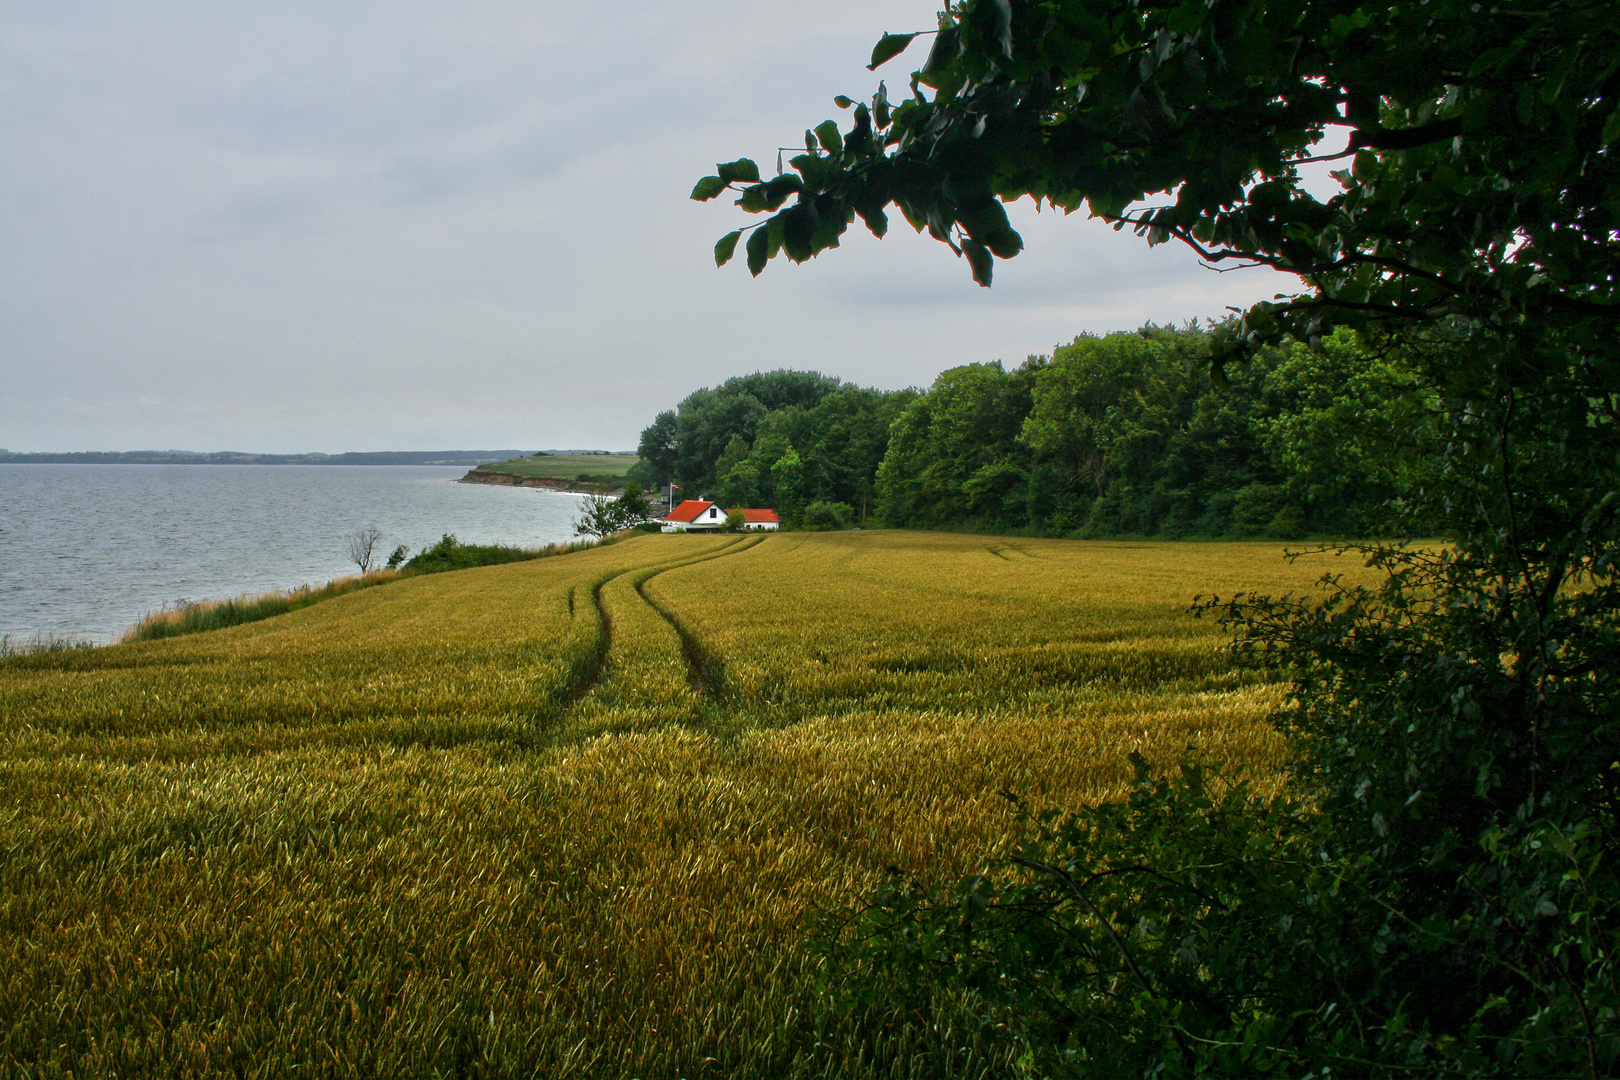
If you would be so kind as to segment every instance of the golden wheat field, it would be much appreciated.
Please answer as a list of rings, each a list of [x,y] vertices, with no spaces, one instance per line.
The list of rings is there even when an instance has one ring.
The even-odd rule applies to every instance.
[[[404,579],[253,624],[193,636],[0,662],[0,1071],[13,1076],[413,1076],[688,1077],[997,1075],[1005,1069],[992,1036],[946,1017],[918,1017],[881,1032],[840,1030],[817,1021],[814,961],[799,945],[813,909],[856,902],[893,866],[931,876],[982,868],[1015,827],[1003,788],[1037,805],[1073,806],[1119,793],[1132,750],[1167,763],[1192,741],[1229,761],[1274,773],[1279,746],[1261,720],[1279,692],[1236,676],[1217,628],[1185,613],[1195,593],[1309,590],[1334,557],[1283,562],[1280,544],[1088,543],[888,532],[753,536],[649,536],[552,559]]]

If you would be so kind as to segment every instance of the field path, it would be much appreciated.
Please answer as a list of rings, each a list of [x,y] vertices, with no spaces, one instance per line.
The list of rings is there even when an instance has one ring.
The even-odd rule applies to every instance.
[[[739,537],[682,557],[645,566],[617,570],[594,581],[585,592],[588,604],[574,604],[576,615],[597,620],[594,654],[565,704],[564,732],[581,738],[613,730],[643,729],[671,722],[707,726],[724,689],[723,669],[719,661],[673,610],[650,599],[643,590],[647,582],[660,574],[746,551],[764,539]]]

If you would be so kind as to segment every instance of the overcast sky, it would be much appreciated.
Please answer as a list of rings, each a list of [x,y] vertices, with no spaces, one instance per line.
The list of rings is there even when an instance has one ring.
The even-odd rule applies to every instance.
[[[853,225],[842,247],[800,267],[778,258],[760,278],[712,264],[712,242],[749,218],[727,202],[691,203],[689,189],[716,162],[747,154],[771,169],[776,149],[837,112],[833,95],[869,96],[879,78],[862,67],[881,32],[930,28],[936,0],[506,2],[122,0],[9,0],[0,10],[0,446],[14,450],[234,449],[267,452],[520,447],[632,448],[641,427],[693,389],[758,369],[805,367],[881,389],[926,384],[950,365],[1043,353],[1078,334],[1209,316],[1288,288],[1291,279],[1261,271],[1216,275],[1178,246],[1153,248],[1091,220],[1011,208],[1029,250],[998,266],[993,290],[974,286],[964,263],[896,217],[881,243]],[[880,72],[903,86],[922,46]]]

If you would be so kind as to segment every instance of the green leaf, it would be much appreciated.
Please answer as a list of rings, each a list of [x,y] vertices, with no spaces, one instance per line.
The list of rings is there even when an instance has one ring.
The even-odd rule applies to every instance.
[[[843,148],[843,141],[837,122],[833,120],[828,120],[815,127],[814,133],[821,146],[832,153],[840,153]]]
[[[708,176],[703,178],[696,184],[691,193],[690,198],[699,201],[707,201],[717,196],[727,188],[727,182],[719,176]]]
[[[766,228],[757,228],[750,235],[746,245],[747,266],[753,276],[758,276],[763,270],[768,259],[767,250],[768,237]]]
[[[714,246],[714,255],[717,266],[724,266],[733,256],[742,233],[738,230],[727,234],[720,239]]]
[[[984,287],[990,287],[993,273],[993,257],[987,246],[968,236],[962,242],[961,247],[971,266],[974,280]]]
[[[1011,26],[1012,14],[1009,0],[991,0],[991,4],[995,17],[995,37],[1005,57],[1010,60],[1013,58],[1012,35]]]
[[[1615,139],[1620,138],[1620,106],[1611,111],[1603,126],[1600,138],[1601,144],[1606,147],[1614,143]]]
[[[985,243],[996,256],[1005,259],[1014,257],[1023,250],[1023,243],[1019,233],[1009,227],[998,230],[985,237]]]
[[[918,34],[893,34],[885,33],[873,49],[868,70],[873,70],[905,50]]]
[[[757,164],[749,158],[741,158],[735,161],[717,166],[719,177],[726,182],[738,181],[753,183],[759,182],[761,178]]]
[[[938,34],[922,69],[923,73],[931,73],[939,70],[956,59],[960,40],[960,30],[953,25],[941,29]]]
[[[817,190],[822,187],[830,168],[827,158],[810,154],[803,154],[792,158],[789,163],[803,178],[804,186],[811,190]]]
[[[788,197],[797,192],[802,191],[804,186],[799,176],[790,173],[786,173],[766,183],[763,190],[764,208],[773,211],[779,208]]]
[[[881,203],[862,207],[857,207],[856,211],[873,235],[878,238],[882,238],[887,232],[888,222],[887,216]]]
[[[852,99],[844,95],[838,95],[833,99],[835,104],[841,109],[848,109],[853,103]]]
[[[795,263],[802,263],[812,256],[811,241],[814,231],[820,222],[813,203],[801,203],[781,215],[782,227],[782,245],[784,253]]]

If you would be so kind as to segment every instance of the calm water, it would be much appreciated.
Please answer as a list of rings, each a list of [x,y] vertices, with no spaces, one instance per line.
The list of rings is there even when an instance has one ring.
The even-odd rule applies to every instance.
[[[416,551],[450,531],[464,542],[533,545],[568,539],[580,497],[542,490],[454,483],[465,467],[149,465],[0,465],[0,633],[19,638],[50,634],[104,642],[114,640],[143,615],[178,600],[214,599],[313,584],[357,570],[346,558],[347,537],[372,524],[383,531],[382,557],[402,542]]]

